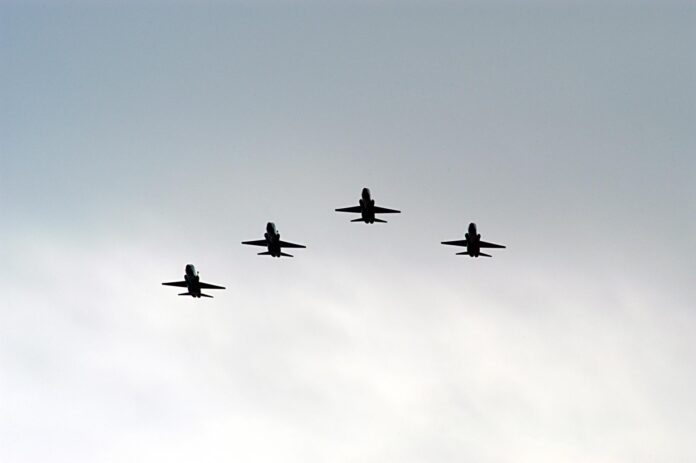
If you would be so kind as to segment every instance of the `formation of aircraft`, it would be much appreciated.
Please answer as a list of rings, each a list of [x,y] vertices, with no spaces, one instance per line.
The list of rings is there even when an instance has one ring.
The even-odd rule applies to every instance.
[[[350,221],[353,222],[363,222],[367,224],[377,223],[386,223],[386,221],[376,217],[376,214],[399,213],[401,211],[376,206],[368,188],[363,188],[358,206],[334,209],[338,212],[360,213],[361,217]],[[263,240],[247,241],[241,243],[245,245],[262,246],[268,250],[257,254],[260,255],[267,255],[278,258],[282,256],[289,257],[294,257],[282,251],[283,248],[306,248],[306,246],[280,240],[280,234],[273,222],[267,222]],[[480,252],[481,248],[504,248],[506,246],[487,242],[481,240],[475,223],[470,223],[464,240],[446,241],[442,242],[443,245],[449,245],[466,247],[466,251],[457,253],[457,255],[468,255],[472,257],[484,256],[489,257],[493,256]],[[187,292],[178,294],[182,296],[191,296],[195,298],[205,297],[212,298],[213,296],[201,293],[202,289],[226,289],[223,287],[201,282],[198,273],[192,263],[185,266],[184,281],[161,283],[166,286],[187,287]]]
[[[161,285],[180,287],[187,287],[187,292],[178,294],[181,296],[191,296],[194,298],[206,297],[213,298],[213,296],[201,293],[201,289],[225,289],[225,287],[205,283],[200,281],[199,275],[193,264],[187,264],[185,270],[184,281],[170,282],[165,282]]]
[[[267,247],[268,251],[258,253],[258,255],[268,255],[278,258],[282,256],[289,257],[293,257],[292,255],[282,252],[281,248],[306,248],[306,246],[298,244],[282,241],[280,239],[280,234],[277,229],[275,223],[269,222],[266,227],[263,240],[249,241],[242,242],[241,244]]]
[[[480,239],[481,235],[477,233],[477,228],[475,223],[470,223],[464,240],[448,241],[440,243],[444,245],[462,246],[467,248],[466,251],[457,253],[457,255],[468,255],[472,257],[480,257],[478,256],[492,257],[491,255],[480,252],[480,248],[505,248],[505,246],[486,242]]]

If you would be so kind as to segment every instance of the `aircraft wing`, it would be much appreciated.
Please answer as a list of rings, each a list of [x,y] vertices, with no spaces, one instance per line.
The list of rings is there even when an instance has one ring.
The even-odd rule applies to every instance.
[[[225,287],[218,286],[206,283],[200,282],[199,281],[199,285],[201,289],[225,289]]]
[[[292,248],[306,248],[306,246],[298,244],[291,243],[283,241],[279,241],[278,244],[281,246],[279,247]]]
[[[374,213],[400,213],[401,211],[391,209],[375,206],[373,207]]]
[[[458,240],[454,241],[448,241],[442,242],[440,243],[444,245],[463,246],[467,247],[467,240]]]
[[[480,240],[479,245],[482,248],[505,248],[505,246],[486,242]]]
[[[242,242],[242,244],[249,245],[260,246],[264,246],[265,248],[268,244],[267,240],[263,239],[265,240],[248,241]]]
[[[343,212],[360,213],[363,211],[362,210],[361,206],[354,206],[352,207],[340,208],[334,210],[338,212]]]
[[[187,287],[187,282],[185,281],[179,281],[177,282],[165,282],[161,284],[163,285],[180,287]]]

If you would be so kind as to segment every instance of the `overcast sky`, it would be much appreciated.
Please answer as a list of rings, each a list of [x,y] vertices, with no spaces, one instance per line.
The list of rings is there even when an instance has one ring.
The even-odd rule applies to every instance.
[[[86,1],[0,4],[0,460],[4,462],[514,462],[547,463],[696,462],[696,265],[696,7],[685,2],[497,2],[400,5],[396,2],[222,4],[121,3],[117,8]],[[260,257],[239,242],[262,238],[266,221],[275,221],[284,240],[307,244],[292,260]],[[363,186],[370,187],[378,205],[403,210],[386,224],[356,224],[332,209],[356,204]],[[508,245],[491,259],[456,256],[439,241],[461,239],[472,220],[486,240]],[[180,297],[160,282],[182,279],[186,263],[195,263],[204,281],[228,287],[207,301]]]

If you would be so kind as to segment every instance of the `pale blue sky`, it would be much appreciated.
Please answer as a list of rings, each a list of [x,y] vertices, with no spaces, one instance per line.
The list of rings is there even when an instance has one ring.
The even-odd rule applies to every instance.
[[[81,4],[0,5],[0,279],[5,300],[0,316],[0,461],[21,461],[358,461],[603,462],[692,461],[696,418],[694,246],[696,177],[696,8],[686,3],[665,4],[512,2],[423,5],[290,3],[102,6]],[[377,203],[405,211],[385,225],[352,224],[332,209],[357,203],[362,186],[370,186]],[[292,260],[262,259],[239,241],[260,238],[268,220],[276,221],[284,239],[309,245]],[[179,278],[188,262],[195,263],[205,281],[229,286],[212,301],[185,300],[158,283]],[[462,238],[469,221],[476,221],[484,238],[509,245],[489,260],[457,257],[439,241]]]

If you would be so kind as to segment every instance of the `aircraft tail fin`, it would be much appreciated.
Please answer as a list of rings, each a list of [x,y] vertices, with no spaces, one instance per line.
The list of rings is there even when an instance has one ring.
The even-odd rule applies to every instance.
[[[265,252],[261,252],[257,254],[259,255],[271,255],[271,253],[267,251]]]
[[[479,252],[479,255],[482,256],[488,257],[492,257],[493,256],[483,253]]]
[[[188,296],[192,295],[188,292],[183,293],[177,294],[180,296]]]
[[[375,217],[374,222],[383,223],[387,223],[387,221],[385,220],[380,219],[376,218]]]
[[[282,256],[289,257],[293,257],[295,256],[282,252],[280,252],[281,257]]]
[[[202,293],[201,292],[201,296],[204,297],[213,298],[213,296]]]
[[[363,222],[365,221],[361,218],[359,218],[351,220],[351,222]]]

